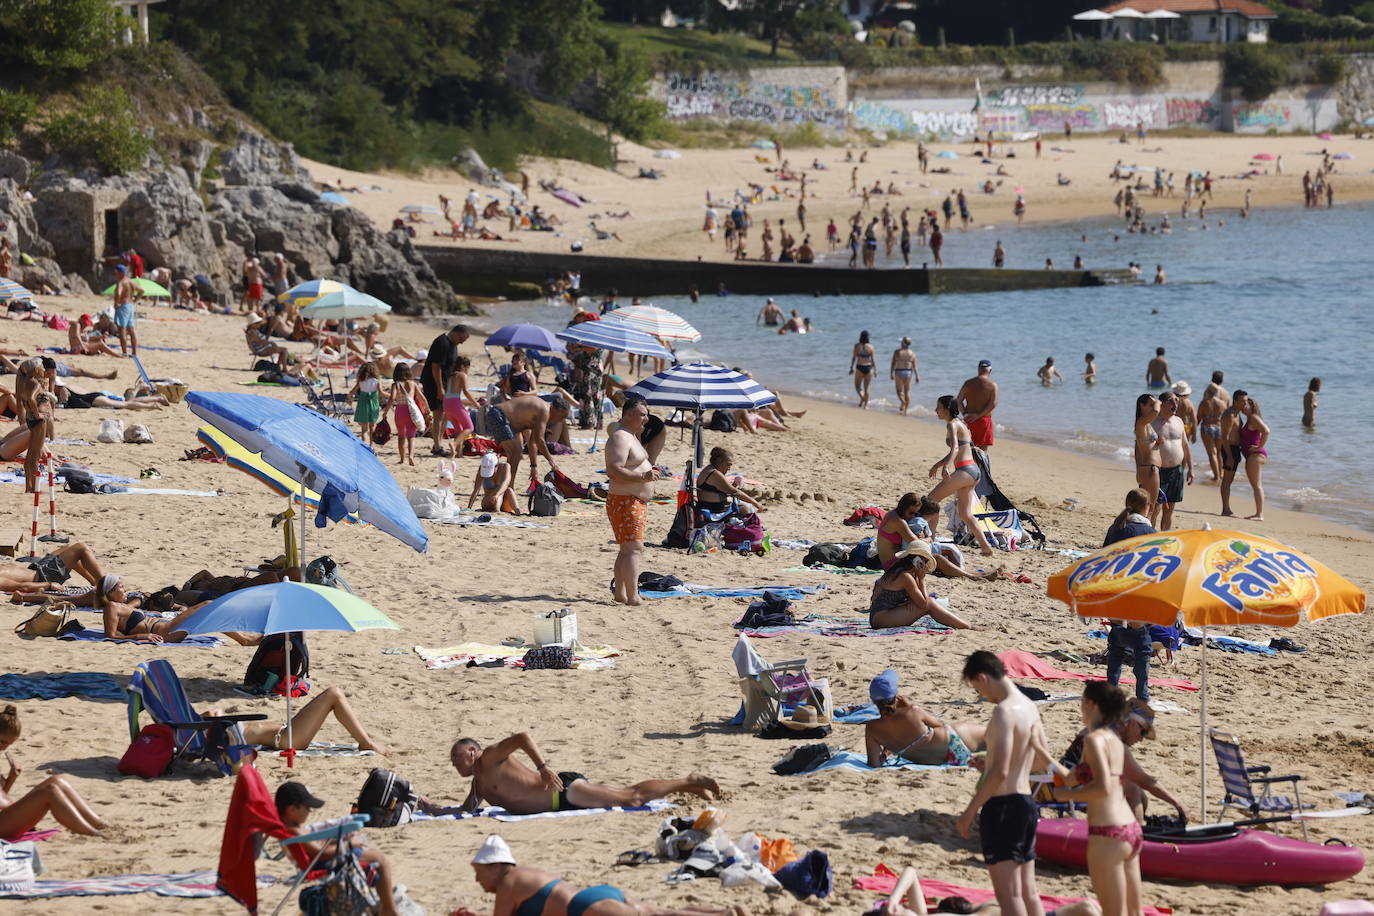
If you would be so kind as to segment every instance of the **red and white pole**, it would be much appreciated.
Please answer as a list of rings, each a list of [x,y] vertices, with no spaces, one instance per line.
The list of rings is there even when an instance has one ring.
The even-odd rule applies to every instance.
[[[38,557],[36,544],[37,544],[40,509],[40,495],[38,487],[36,485],[33,496],[32,524],[31,528],[30,549],[29,555],[34,558]]]
[[[49,535],[53,540],[57,540],[57,531],[55,521],[55,493],[54,472],[50,463],[47,469],[48,491],[48,504],[50,528]]]

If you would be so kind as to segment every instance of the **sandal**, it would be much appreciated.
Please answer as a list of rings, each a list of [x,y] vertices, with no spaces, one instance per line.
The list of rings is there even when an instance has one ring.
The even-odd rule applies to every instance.
[[[620,854],[617,858],[615,865],[620,866],[634,867],[652,862],[656,860],[656,855],[652,852],[645,850],[628,850]]]

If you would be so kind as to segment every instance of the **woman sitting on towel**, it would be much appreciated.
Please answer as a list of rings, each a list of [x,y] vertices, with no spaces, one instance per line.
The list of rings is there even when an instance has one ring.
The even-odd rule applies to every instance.
[[[488,452],[482,456],[467,507],[470,510],[480,497],[482,512],[506,512],[512,515],[521,515],[512,484],[512,473],[511,468],[505,456],[494,452]]]
[[[0,784],[0,838],[15,838],[34,828],[49,812],[59,824],[74,833],[89,836],[99,835],[106,825],[62,775],[49,776],[22,797],[13,800],[9,794],[22,771],[6,752],[9,771]],[[21,728],[16,707],[8,704],[0,712],[0,751],[7,751],[19,739]]]
[[[344,692],[339,687],[329,687],[315,697],[293,716],[290,723],[291,741],[296,750],[307,749],[331,713],[357,743],[360,750],[384,754],[389,753],[386,748],[373,742],[354,712]],[[287,738],[287,723],[279,721],[250,721],[241,723],[245,741],[250,744],[285,750]],[[201,713],[208,718],[223,714],[221,710],[213,708]]]
[[[726,477],[733,464],[733,456],[730,451],[721,447],[714,447],[710,453],[707,467],[702,471],[697,480],[697,506],[716,515],[727,509],[731,515],[743,514],[739,503],[747,504],[756,512],[762,512],[763,508],[754,498],[737,488],[743,480],[738,475]]]
[[[156,643],[184,641],[189,634],[177,627],[208,601],[185,609],[172,618],[164,618],[147,614],[128,603],[128,597],[121,580],[112,574],[106,574],[96,584],[91,606],[102,613],[105,639],[127,639]],[[243,645],[256,645],[262,640],[257,636],[230,632],[224,634]]]
[[[925,574],[933,571],[936,564],[929,547],[924,541],[916,540],[904,550],[896,554],[895,561],[874,584],[869,615],[870,627],[876,629],[909,626],[927,616],[944,625],[956,629],[984,629],[972,625],[945,609],[927,595],[924,589]]]

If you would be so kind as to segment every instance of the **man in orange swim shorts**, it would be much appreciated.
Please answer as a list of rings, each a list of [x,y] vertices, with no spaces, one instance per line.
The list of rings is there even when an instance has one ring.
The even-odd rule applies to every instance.
[[[614,601],[633,606],[642,603],[638,588],[638,578],[646,528],[648,503],[653,498],[653,482],[660,476],[639,440],[648,416],[647,403],[638,395],[626,395],[618,428],[607,439],[605,455],[610,486],[607,502],[607,513],[619,550],[614,566]]]

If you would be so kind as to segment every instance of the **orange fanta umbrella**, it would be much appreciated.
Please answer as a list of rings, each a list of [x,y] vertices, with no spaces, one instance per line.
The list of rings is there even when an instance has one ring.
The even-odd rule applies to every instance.
[[[1104,617],[1172,626],[1180,617],[1185,625],[1203,627],[1201,711],[1202,733],[1202,808],[1205,818],[1206,802],[1207,671],[1205,627],[1240,624],[1295,627],[1305,611],[1310,620],[1365,611],[1365,592],[1309,555],[1270,539],[1234,530],[1178,530],[1138,536],[1100,549],[1049,578],[1047,595],[1068,603],[1080,617]]]

